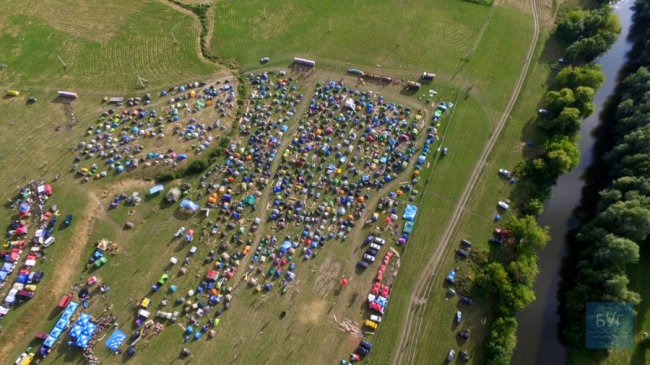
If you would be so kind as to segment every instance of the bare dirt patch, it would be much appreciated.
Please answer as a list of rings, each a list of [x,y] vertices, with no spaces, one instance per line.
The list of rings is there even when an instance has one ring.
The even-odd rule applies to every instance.
[[[315,272],[316,280],[313,287],[313,291],[317,294],[324,296],[331,291],[337,286],[340,276],[341,263],[334,261],[331,257],[327,257],[321,264]]]
[[[327,301],[319,298],[309,302],[304,303],[299,307],[297,312],[298,314],[297,319],[298,317],[299,322],[307,324],[315,324],[322,320],[322,319],[325,314],[327,306]]]

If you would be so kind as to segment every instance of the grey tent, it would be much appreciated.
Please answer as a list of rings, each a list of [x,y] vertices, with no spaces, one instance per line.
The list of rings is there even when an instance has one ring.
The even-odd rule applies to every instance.
[[[178,188],[174,187],[167,192],[166,197],[167,201],[171,202],[175,202],[179,199],[181,195],[181,191]]]

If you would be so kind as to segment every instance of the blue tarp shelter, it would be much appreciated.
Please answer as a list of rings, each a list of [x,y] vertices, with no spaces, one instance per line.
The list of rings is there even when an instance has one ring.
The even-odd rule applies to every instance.
[[[180,204],[181,208],[189,210],[193,212],[195,212],[199,209],[199,205],[196,203],[192,201],[187,199],[183,199]]]
[[[406,208],[404,213],[403,218],[409,221],[414,221],[418,209],[417,206],[409,204]]]
[[[403,232],[408,233],[412,233],[414,225],[415,224],[411,221],[407,221],[404,226],[403,231]]]
[[[164,190],[164,186],[161,184],[154,186],[149,189],[149,194],[151,195],[156,194]]]
[[[118,350],[121,345],[126,338],[127,337],[125,333],[118,329],[116,329],[111,335],[105,343],[108,348],[112,351],[114,352]]]

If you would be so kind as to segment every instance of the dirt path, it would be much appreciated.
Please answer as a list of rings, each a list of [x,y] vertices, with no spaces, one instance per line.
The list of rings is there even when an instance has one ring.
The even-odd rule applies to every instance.
[[[414,363],[418,342],[428,298],[433,286],[434,278],[451,246],[451,239],[459,224],[473,191],[476,186],[491,153],[501,132],[507,123],[513,108],[518,98],[526,78],[528,70],[533,58],[539,36],[539,24],[537,4],[537,0],[532,0],[532,12],[534,23],[534,33],[525,61],[511,97],[495,129],[483,151],[473,171],[440,242],[416,283],[410,302],[400,337],[395,357],[393,359],[392,364],[397,365]]]
[[[206,58],[203,53],[201,49],[201,35],[202,27],[200,21],[195,13],[176,4],[168,0],[159,0],[159,1],[177,11],[193,18],[195,24],[194,28],[197,30],[198,34],[196,41],[196,52],[198,57],[203,61],[210,64],[217,64],[217,63]],[[207,38],[208,34],[211,38],[213,26],[214,21],[209,20],[206,38],[206,43],[211,41]],[[210,6],[210,8],[208,11],[208,17],[213,17],[215,13],[211,10],[214,6]],[[182,29],[178,29],[179,33],[183,31]]]
[[[106,215],[106,207],[102,201],[107,198],[109,199],[118,192],[140,188],[151,185],[151,182],[133,179],[126,179],[115,183],[101,190],[101,198],[95,191],[87,191],[87,204],[78,221],[74,226],[76,230],[70,242],[59,242],[66,245],[67,254],[60,259],[65,260],[65,264],[56,265],[56,271],[45,274],[51,276],[46,287],[40,284],[38,294],[29,302],[29,316],[23,316],[21,321],[12,326],[11,333],[5,333],[0,344],[0,363],[9,363],[9,359],[5,358],[13,354],[18,344],[24,342],[29,331],[32,331],[34,326],[52,310],[55,302],[71,288],[78,279],[77,270],[81,269],[80,265],[85,246],[88,242],[93,232],[96,221]]]

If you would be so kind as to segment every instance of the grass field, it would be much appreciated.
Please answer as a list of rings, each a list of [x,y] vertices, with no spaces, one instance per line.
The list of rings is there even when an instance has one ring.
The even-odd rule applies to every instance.
[[[451,120],[448,114],[442,122],[446,132],[444,142],[451,154],[427,167],[424,177],[432,170],[429,186],[424,195],[415,233],[406,251],[389,310],[376,337],[372,363],[385,364],[390,358],[414,280],[435,246],[487,138],[509,98],[532,34],[532,19],[518,8],[506,4],[490,8],[463,1],[348,2],[343,13],[338,2],[251,1],[243,2],[217,0],[212,48],[221,57],[235,60],[245,70],[259,68],[259,57],[271,56],[270,66],[285,67],[294,55],[314,58],[324,70],[304,81],[301,92],[310,96],[315,80],[340,79],[342,69],[356,67],[412,79],[424,71],[437,72],[438,80],[414,96],[422,96],[429,87],[437,90],[444,101],[458,101]],[[0,132],[14,144],[0,144],[0,162],[16,166],[0,171],[1,199],[12,197],[17,186],[32,178],[51,179],[56,173],[68,171],[73,155],[69,150],[82,136],[85,126],[54,132],[54,127],[67,118],[63,105],[47,101],[56,89],[69,88],[83,93],[74,110],[81,120],[92,120],[100,109],[98,98],[113,92],[134,92],[138,75],[148,80],[151,89],[222,72],[220,67],[205,62],[197,55],[197,21],[159,1],[105,3],[91,0],[78,7],[73,1],[20,2],[11,0],[0,11],[0,62],[9,66],[0,72],[0,83],[33,94],[43,101],[27,108],[23,100],[1,100]],[[215,339],[192,344],[192,363],[205,363],[218,357],[222,363],[301,363],[328,364],[347,357],[357,343],[337,330],[331,315],[361,321],[366,312],[363,299],[374,269],[362,275],[353,274],[358,243],[329,245],[310,265],[299,265],[300,283],[285,297],[272,292],[268,300],[250,290],[237,289],[233,307],[224,317]],[[104,304],[113,303],[125,329],[132,323],[132,301],[141,298],[158,278],[171,255],[184,254],[169,239],[179,225],[200,227],[201,221],[185,221],[156,198],[143,203],[132,216],[127,216],[127,208],[92,210],[87,230],[75,225],[56,234],[58,243],[49,251],[43,288],[53,287],[53,293],[43,293],[4,319],[1,338],[30,323],[24,337],[14,338],[15,346],[0,356],[1,361],[17,356],[29,342],[30,335],[50,328],[55,317],[25,319],[36,306],[53,307],[56,300],[83,273],[81,264],[69,270],[74,274],[64,279],[55,274],[67,257],[78,256],[84,263],[97,239],[104,237],[119,243],[123,251],[97,272],[106,282],[119,283],[106,296],[94,302],[91,311],[100,314]],[[520,134],[543,90],[546,69],[542,63],[533,69],[515,114],[477,190],[457,235],[479,242],[490,233],[493,203],[510,189],[489,172],[500,167],[511,167],[520,157]],[[418,347],[431,350],[416,352],[416,363],[440,362],[449,347],[457,347],[450,320],[455,307],[442,299],[443,286],[434,285]],[[117,177],[81,186],[69,173],[56,183],[55,199],[63,211],[83,215],[96,199],[106,206],[117,189],[142,191],[149,184],[129,183],[134,174],[116,188]],[[182,337],[180,326],[172,325],[160,335],[143,341],[132,363],[168,362],[177,357]],[[79,354],[60,345],[45,363],[78,362]],[[422,100],[402,93],[397,85],[383,88],[381,94],[420,107]],[[483,335],[481,326],[475,326],[470,344],[474,363],[480,363],[479,342]],[[333,290],[341,274],[352,275],[350,291]],[[80,236],[89,244],[74,245],[75,253],[67,252],[66,241],[73,241]],[[178,287],[186,287],[199,280],[190,276],[178,278]],[[138,224],[132,232],[120,229],[127,217]],[[478,309],[466,314],[469,320],[480,321],[484,314]],[[121,361],[102,350],[97,352],[109,363]],[[290,307],[286,320],[278,320],[279,311]],[[190,268],[196,272],[202,270],[195,261]],[[442,272],[454,265],[450,258]],[[75,19],[73,30],[66,19]],[[69,65],[64,68],[57,56]],[[331,287],[323,296],[322,287]]]

